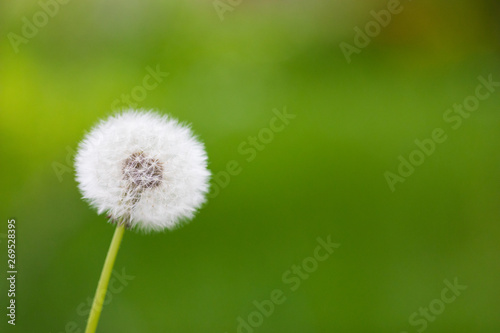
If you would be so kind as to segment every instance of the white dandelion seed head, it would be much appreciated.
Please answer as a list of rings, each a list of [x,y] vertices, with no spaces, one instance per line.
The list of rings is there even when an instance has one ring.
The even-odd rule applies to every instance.
[[[204,146],[193,134],[190,128],[167,116],[163,116],[151,111],[141,111],[128,110],[112,116],[101,122],[90,131],[79,145],[75,163],[77,181],[84,198],[101,213],[107,213],[112,221],[120,219],[130,226],[146,231],[172,229],[193,216],[199,207],[204,203],[209,187],[210,172],[207,168],[207,158]]]

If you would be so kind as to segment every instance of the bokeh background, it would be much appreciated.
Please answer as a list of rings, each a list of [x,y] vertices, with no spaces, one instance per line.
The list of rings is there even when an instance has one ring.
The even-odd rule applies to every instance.
[[[14,48],[11,33],[22,36],[22,27],[44,9],[35,1],[4,1],[0,3],[0,210],[2,332],[84,332],[88,299],[92,298],[114,228],[80,199],[74,177],[73,154],[84,134],[100,119],[111,114],[114,101],[141,84],[149,66],[170,74],[136,104],[141,108],[161,110],[191,124],[205,142],[214,176],[225,170],[228,162],[236,159],[243,169],[203,208],[191,223],[176,231],[147,235],[127,231],[114,268],[135,277],[105,304],[97,332],[238,332],[238,317],[246,318],[256,309],[252,301],[268,299],[272,290],[282,288],[287,298],[254,332],[416,332],[424,326],[409,324],[409,317],[441,296],[445,278],[469,287],[425,328],[425,332],[500,332],[499,198],[500,192],[500,90],[493,92],[455,131],[442,119],[445,111],[474,93],[480,76],[500,81],[500,8],[497,1],[402,1],[403,10],[348,62],[338,45],[353,42],[355,31],[374,19],[369,13],[387,8],[387,1],[309,0],[235,1],[221,21],[212,1],[67,1],[29,38]],[[443,128],[448,138],[392,193],[383,174],[397,171],[400,155],[406,158],[416,147],[414,140],[429,138],[434,128]],[[314,253],[318,237],[328,237],[342,245],[293,293],[283,281],[282,274]],[[6,325],[6,233],[8,217],[17,220],[17,326]],[[250,163],[237,147],[268,126],[275,108],[297,115]]]

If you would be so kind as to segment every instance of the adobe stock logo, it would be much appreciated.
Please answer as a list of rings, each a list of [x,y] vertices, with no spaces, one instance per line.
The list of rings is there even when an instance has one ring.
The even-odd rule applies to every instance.
[[[447,130],[437,126],[431,133],[430,137],[420,140],[418,139],[414,140],[416,148],[411,151],[407,157],[400,155],[398,157],[399,164],[395,173],[388,170],[383,174],[391,192],[395,192],[397,184],[405,182],[416,170],[420,166],[431,156],[437,151],[438,145],[443,144],[448,138]],[[464,120],[470,118],[474,112],[478,110],[482,102],[488,99],[500,86],[500,82],[494,81],[491,73],[487,79],[482,76],[477,77],[478,83],[475,89],[474,93],[464,98],[462,103],[456,104],[444,111],[442,117],[445,123],[449,124],[452,130],[458,130],[462,125]]]
[[[11,31],[6,35],[16,55],[19,51],[19,46],[22,44],[26,44],[38,35],[40,29],[44,27],[49,23],[49,19],[55,17],[58,13],[61,5],[67,4],[70,0],[52,0],[42,1],[43,0],[37,2],[41,10],[35,12],[30,20],[24,15],[21,20],[23,24],[21,30],[21,36]]]
[[[214,0],[212,3],[214,8],[217,13],[221,22],[222,21],[224,20],[224,16],[226,12],[230,12],[234,11],[235,8],[241,4],[243,0],[224,0],[226,1],[218,0]]]
[[[348,64],[352,62],[351,58],[353,54],[358,54],[371,43],[372,39],[378,36],[382,32],[382,28],[386,28],[392,21],[394,15],[400,14],[404,8],[401,4],[400,0],[389,0],[385,9],[378,11],[373,10],[369,12],[373,19],[366,23],[363,30],[357,26],[353,29],[355,33],[353,41],[353,45],[346,42],[341,42],[339,46]]]
[[[125,270],[125,268],[121,268],[121,272],[115,269],[112,272],[112,277],[109,283],[105,296],[103,300],[102,306],[105,306],[112,302],[113,298],[117,295],[121,293],[129,284],[129,282],[135,279],[135,275],[128,275]],[[81,319],[88,317],[92,310],[93,297],[88,296],[86,300],[77,305],[75,312],[79,316],[83,318]],[[79,323],[81,320],[76,321],[72,320],[66,323],[63,330],[58,333],[83,333],[83,328],[80,327],[81,323]]]
[[[274,115],[270,120],[267,127],[261,128],[256,136],[250,136],[238,145],[237,151],[241,156],[245,157],[246,164],[253,162],[257,157],[259,153],[266,149],[267,146],[273,142],[277,134],[285,130],[292,120],[296,118],[296,115],[288,112],[286,105],[282,111],[275,108],[272,111]],[[226,165],[225,169],[213,175],[213,182],[208,197],[213,199],[219,195],[221,191],[229,185],[233,177],[238,176],[243,171],[244,163],[237,160],[230,160]]]
[[[283,273],[281,278],[283,285],[288,288],[280,288],[272,290],[269,294],[269,298],[261,301],[256,300],[252,301],[253,309],[248,315],[236,317],[237,324],[236,333],[252,333],[256,332],[258,328],[264,325],[265,321],[273,315],[277,309],[279,305],[283,305],[288,299],[287,294],[289,296],[300,288],[303,282],[309,279],[318,269],[320,265],[329,259],[335,250],[339,248],[341,244],[332,242],[331,235],[329,235],[325,238],[319,237],[316,238],[317,243],[311,256],[305,258],[298,264],[293,265]]]
[[[454,302],[468,286],[459,284],[458,280],[455,276],[454,282],[452,283],[446,279],[443,281],[446,287],[441,290],[440,297],[432,300],[427,307],[420,307],[419,310],[413,313],[409,317],[408,322],[418,333],[422,333],[428,328],[429,324],[436,321],[437,317],[445,311],[447,305],[449,305]],[[407,333],[409,332],[403,331],[399,333]]]
[[[160,65],[158,63],[155,69],[149,66],[144,69],[149,73],[145,75],[142,80],[140,85],[136,85],[131,89],[129,94],[121,94],[120,98],[115,99],[111,104],[111,109],[116,110],[126,108],[134,108],[138,107],[138,102],[142,102],[148,96],[148,92],[150,92],[157,88],[164,80],[169,74],[168,72],[164,72],[160,69]]]

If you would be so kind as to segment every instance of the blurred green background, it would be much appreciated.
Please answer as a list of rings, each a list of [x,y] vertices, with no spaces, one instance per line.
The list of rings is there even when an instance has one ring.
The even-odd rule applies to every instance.
[[[500,332],[500,224],[499,212],[500,176],[500,88],[489,96],[455,131],[443,118],[445,111],[474,93],[480,76],[500,81],[500,7],[497,1],[403,1],[403,10],[348,62],[338,45],[343,42],[354,44],[355,27],[362,29],[374,18],[369,12],[387,9],[387,1],[238,1],[220,18],[212,1],[89,1],[60,3],[55,14],[44,22],[43,5],[34,1],[0,2],[0,207],[2,221],[0,225],[2,332],[84,332],[86,302],[92,298],[114,228],[80,199],[74,176],[72,155],[83,135],[100,119],[110,115],[114,101],[141,85],[149,67],[170,73],[158,86],[134,102],[140,108],[157,109],[190,123],[206,144],[212,172],[219,175],[233,159],[243,168],[200,212],[191,223],[176,231],[146,235],[127,231],[114,268],[134,277],[105,304],[97,332],[238,332],[238,317],[246,318],[257,309],[252,302],[269,299],[272,289],[282,289],[287,298],[254,332],[423,332],[423,324],[411,325],[408,318],[440,297],[446,279],[469,287],[424,328],[428,332]],[[448,138],[392,193],[383,174],[387,171],[397,173],[400,155],[406,158],[417,148],[414,141],[429,138],[435,128],[443,128]],[[7,218],[17,220],[17,326],[7,325],[6,240]],[[342,245],[292,292],[281,275],[314,253],[318,237],[327,238]],[[285,109],[296,117],[249,163],[237,148],[269,125],[274,109]],[[35,19],[41,26],[23,41],[23,26]]]

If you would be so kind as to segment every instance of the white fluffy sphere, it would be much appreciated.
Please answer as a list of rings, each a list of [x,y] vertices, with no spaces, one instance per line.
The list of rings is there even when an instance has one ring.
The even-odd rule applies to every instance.
[[[79,145],[76,160],[76,177],[84,198],[101,213],[105,212],[110,215],[112,222],[120,219],[129,226],[147,231],[154,230],[173,229],[181,222],[191,218],[197,210],[205,201],[205,196],[209,189],[210,172],[207,168],[207,156],[203,144],[196,139],[189,127],[180,124],[177,120],[152,112],[128,110],[110,117],[93,128]]]

